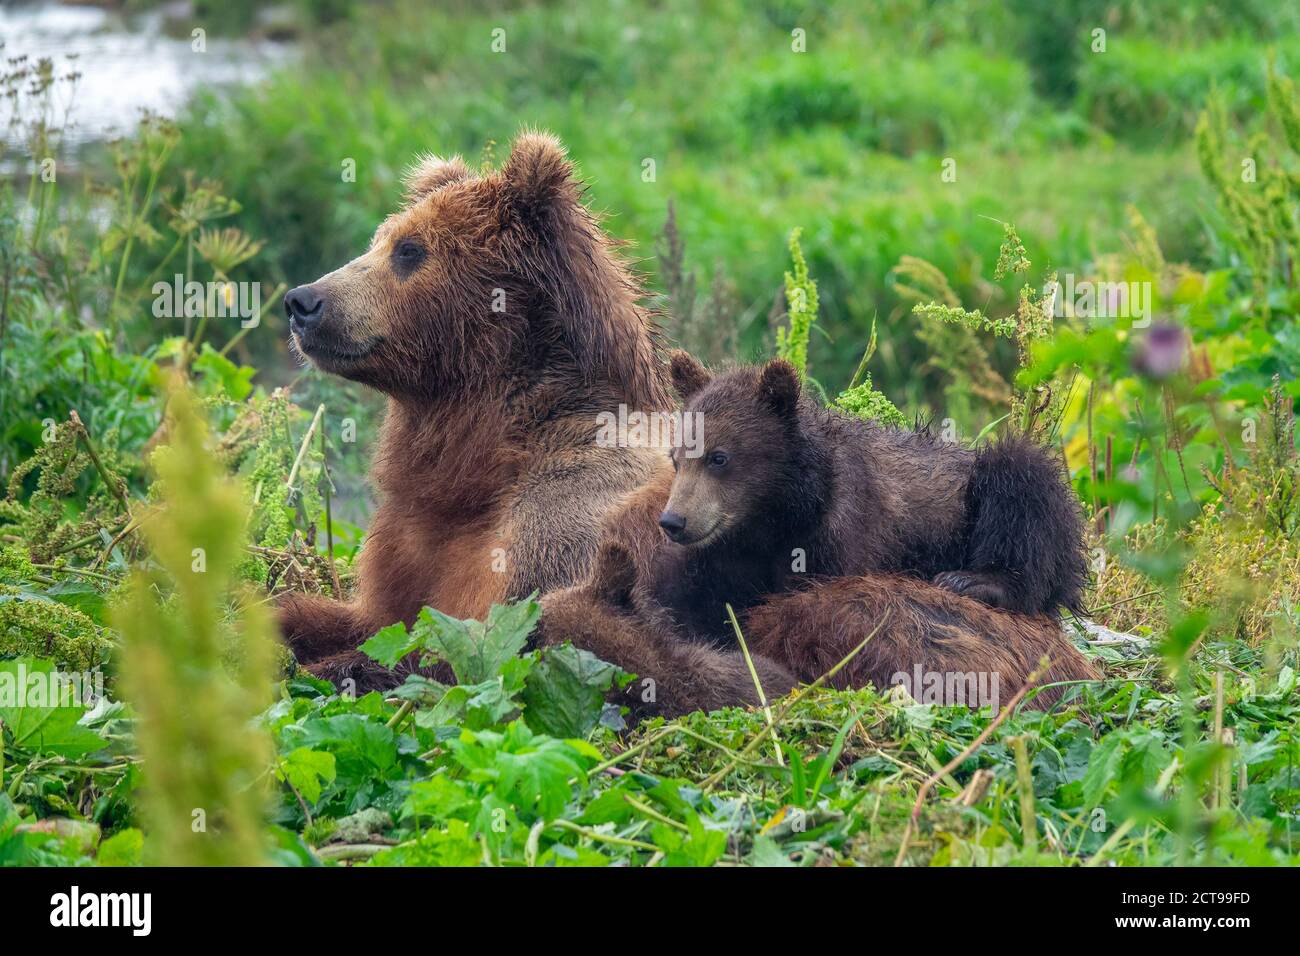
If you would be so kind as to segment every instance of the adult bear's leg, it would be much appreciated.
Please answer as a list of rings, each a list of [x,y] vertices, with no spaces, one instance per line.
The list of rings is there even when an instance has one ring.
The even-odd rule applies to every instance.
[[[740,651],[723,650],[684,639],[678,635],[661,611],[641,603],[635,593],[637,573],[630,553],[620,544],[607,541],[602,545],[590,581],[544,597],[542,615],[531,642],[536,648],[569,643],[638,676],[623,692],[612,692],[611,700],[628,706],[635,720],[657,715],[671,717],[697,710],[712,710],[727,706],[752,705],[760,702],[753,678]],[[770,699],[782,696],[798,684],[794,676],[780,664],[761,655],[753,655],[754,665],[765,694]]]
[[[299,663],[304,666],[320,659],[354,649],[374,631],[365,621],[358,605],[328,598],[323,596],[298,593],[285,593],[278,598],[277,614],[281,635]]]

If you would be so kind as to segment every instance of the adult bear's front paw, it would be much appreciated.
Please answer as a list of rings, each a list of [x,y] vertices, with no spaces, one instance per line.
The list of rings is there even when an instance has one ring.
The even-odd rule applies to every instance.
[[[1005,608],[1010,606],[1009,596],[1006,588],[997,576],[987,573],[964,571],[946,571],[933,577],[933,584],[945,589],[979,601],[992,607]]]

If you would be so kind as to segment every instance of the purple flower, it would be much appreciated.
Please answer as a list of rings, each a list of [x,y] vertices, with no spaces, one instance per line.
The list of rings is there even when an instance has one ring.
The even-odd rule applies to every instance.
[[[1180,372],[1187,358],[1188,344],[1187,332],[1179,325],[1170,323],[1160,323],[1152,326],[1138,344],[1133,360],[1133,367],[1137,373],[1154,380],[1164,380]]]

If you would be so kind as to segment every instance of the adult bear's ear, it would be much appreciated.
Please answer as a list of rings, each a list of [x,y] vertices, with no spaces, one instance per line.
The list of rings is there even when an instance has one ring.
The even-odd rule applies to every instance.
[[[632,555],[622,544],[612,541],[605,541],[600,546],[589,587],[595,596],[619,608],[630,607],[638,575]]]
[[[760,398],[774,411],[780,416],[789,416],[795,413],[801,389],[799,374],[791,363],[784,359],[777,358],[771,361],[764,366],[760,374],[759,383]]]
[[[711,378],[710,374],[702,364],[685,350],[674,350],[670,355],[670,372],[673,385],[683,402],[686,402],[709,382]]]
[[[608,238],[580,200],[580,187],[564,149],[553,136],[536,131],[519,134],[500,175],[503,250],[516,274],[534,284],[553,310],[557,322],[586,382],[615,382],[623,387],[625,400],[633,407],[649,409],[669,407],[652,323],[639,305],[640,288]]]
[[[502,170],[503,189],[509,210],[527,225],[543,229],[548,225],[549,214],[563,210],[567,204],[578,204],[579,192],[572,165],[562,144],[551,134],[538,131],[525,131],[517,136]]]
[[[419,157],[404,175],[405,195],[407,204],[413,204],[422,200],[444,186],[469,178],[473,173],[458,155],[446,159],[430,154]]]

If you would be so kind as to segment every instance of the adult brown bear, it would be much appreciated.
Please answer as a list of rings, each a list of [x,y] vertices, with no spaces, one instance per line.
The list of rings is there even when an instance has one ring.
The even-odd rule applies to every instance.
[[[652,322],[638,302],[639,287],[580,198],[580,189],[561,145],[546,134],[520,134],[501,170],[479,174],[457,160],[426,159],[411,172],[404,206],[380,225],[366,253],[336,271],[285,296],[294,347],[317,368],[372,386],[388,396],[388,409],[371,474],[381,500],[357,564],[357,595],[346,603],[308,595],[285,596],[280,606],[280,629],[301,663],[330,680],[353,678],[361,687],[391,683],[391,675],[354,650],[371,633],[398,620],[410,623],[425,604],[459,617],[481,617],[494,601],[571,584],[590,569],[602,516],[612,502],[644,482],[664,460],[663,450],[597,443],[597,415],[627,409],[651,411],[672,408]]]

